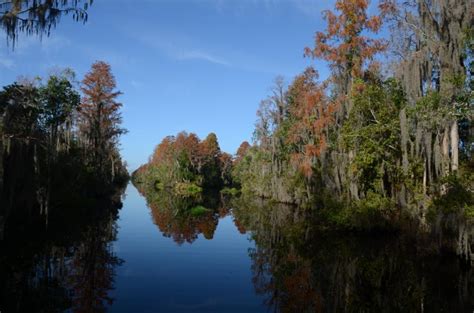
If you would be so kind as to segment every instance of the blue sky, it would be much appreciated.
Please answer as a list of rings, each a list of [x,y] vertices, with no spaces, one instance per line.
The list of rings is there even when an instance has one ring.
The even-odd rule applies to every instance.
[[[324,29],[325,25],[321,17],[321,11],[332,7],[332,1],[288,0],[107,0],[96,0],[89,11],[89,21],[85,24],[75,23],[66,16],[48,38],[21,37],[14,51],[7,47],[5,37],[0,37],[0,85],[10,84],[20,76],[46,76],[52,69],[69,67],[75,70],[80,80],[95,60],[102,60],[110,63],[122,96],[124,125],[130,132],[122,138],[122,154],[132,170],[146,161],[156,145],[166,136],[184,130],[195,133],[203,139],[210,131],[217,134],[222,150],[233,153],[242,141],[251,139],[258,103],[269,94],[269,89],[276,75],[282,75],[289,81],[307,66],[314,65],[324,77],[328,71],[324,63],[303,58],[304,46],[312,46],[315,31]]]

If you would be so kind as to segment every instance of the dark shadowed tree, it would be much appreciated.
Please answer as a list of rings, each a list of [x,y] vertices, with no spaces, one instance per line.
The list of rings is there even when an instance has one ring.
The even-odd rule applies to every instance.
[[[59,22],[62,16],[67,15],[71,15],[74,20],[80,22],[86,22],[88,17],[87,10],[94,0],[0,0],[0,26],[6,33],[8,42],[12,42],[14,44],[18,37],[19,33],[24,33],[27,35],[45,35],[49,36],[51,31]]]
[[[45,86],[40,88],[40,94],[42,99],[41,118],[42,125],[48,133],[48,140],[50,152],[54,154],[63,147],[68,149],[71,143],[72,135],[73,114],[79,105],[80,100],[80,96],[73,86],[70,77],[74,75],[72,71],[68,70],[59,75],[54,75],[50,76]],[[63,135],[63,142],[60,141],[59,134]]]

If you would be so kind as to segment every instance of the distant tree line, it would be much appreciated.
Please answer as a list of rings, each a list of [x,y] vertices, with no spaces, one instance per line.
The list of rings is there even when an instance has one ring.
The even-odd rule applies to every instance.
[[[148,163],[140,167],[133,175],[135,181],[147,184],[159,190],[170,190],[177,194],[184,195],[200,194],[203,188],[210,189],[218,189],[231,184],[232,155],[221,151],[218,142],[217,137],[214,133],[210,133],[204,140],[200,140],[195,134],[191,133],[182,132],[175,136],[169,136],[163,139],[162,141],[156,148]]]

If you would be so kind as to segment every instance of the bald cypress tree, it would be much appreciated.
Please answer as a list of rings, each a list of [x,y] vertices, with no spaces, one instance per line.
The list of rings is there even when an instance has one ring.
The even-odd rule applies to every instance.
[[[90,154],[89,162],[96,171],[105,177],[113,178],[120,164],[118,151],[119,137],[127,131],[121,127],[122,119],[120,109],[123,105],[116,99],[122,93],[116,90],[116,82],[109,64],[100,61],[93,64],[91,70],[83,79],[82,86],[83,97],[79,109],[79,119],[80,139],[85,148]]]

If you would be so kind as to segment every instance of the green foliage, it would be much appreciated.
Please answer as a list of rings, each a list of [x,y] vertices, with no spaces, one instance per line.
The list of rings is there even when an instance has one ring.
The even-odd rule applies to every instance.
[[[205,189],[218,189],[222,188],[224,184],[224,179],[227,183],[231,183],[231,178],[227,177],[231,171],[232,161],[232,156],[221,153],[215,134],[211,133],[202,141],[194,134],[189,134],[182,132],[175,137],[173,136],[166,137],[162,141],[156,148],[149,162],[134,172],[133,178],[135,183],[143,184],[152,186],[157,190],[166,190],[180,196],[189,197],[198,197]]]
[[[396,212],[396,205],[391,199],[369,190],[365,198],[354,202],[350,205],[340,202],[336,202],[330,198],[325,200],[326,208],[320,212],[320,217],[323,218],[323,223],[328,222],[338,229],[365,231],[376,230],[385,230],[395,228],[396,224],[393,218]]]
[[[40,97],[42,98],[41,119],[42,124],[47,128],[51,128],[53,129],[64,123],[69,119],[71,121],[73,112],[77,109],[80,101],[80,95],[74,88],[70,80],[66,75],[70,72],[72,76],[74,75],[70,70],[61,76],[50,76],[45,86],[43,86],[39,89]]]
[[[354,214],[355,223],[356,227],[363,228],[387,228],[392,221],[390,219],[395,211],[395,203],[389,198],[383,196],[377,193],[371,191],[367,193],[365,198],[360,200],[355,203],[356,208]]]
[[[202,233],[205,239],[212,239],[219,218],[224,216],[228,213],[225,203],[221,202],[222,198],[218,192],[202,192],[198,197],[191,197],[181,196],[177,194],[172,190],[166,190],[158,191],[151,186],[143,183],[138,183],[137,173],[135,172],[134,177],[132,181],[142,195],[146,198],[147,204],[151,210],[151,214],[153,221],[164,235],[173,239],[179,245],[185,242],[192,242]]]
[[[472,173],[468,176],[463,178],[455,175],[450,175],[444,178],[442,182],[446,188],[446,192],[433,199],[432,204],[431,203],[428,217],[433,220],[441,215],[447,216],[450,215],[461,215],[470,220],[474,221],[474,193],[466,187],[473,183],[471,181],[464,181],[467,177],[472,178]]]
[[[294,85],[289,86],[285,100],[289,108],[285,116],[277,122],[272,120],[272,109],[261,105],[258,114],[259,120],[256,127],[261,127],[256,144],[246,151],[234,164],[232,172],[234,181],[244,194],[251,194],[281,202],[293,203],[316,207],[322,220],[338,228],[367,230],[377,228],[395,228],[402,217],[409,216],[416,219],[437,194],[445,182],[439,179],[446,173],[441,173],[442,166],[450,168],[449,160],[443,162],[441,152],[442,137],[455,119],[461,119],[459,125],[461,142],[460,148],[464,166],[471,158],[472,142],[470,113],[466,104],[472,102],[472,92],[460,92],[456,97],[455,105],[448,105],[444,96],[435,91],[429,91],[413,105],[409,104],[401,84],[393,78],[384,80],[377,74],[366,72],[363,78],[354,79],[351,92],[344,100],[338,100],[336,93],[331,101],[349,105],[348,115],[341,116],[339,111],[331,117],[324,115],[324,111],[310,111],[302,117],[296,115],[299,98],[306,99],[302,81],[295,80]],[[309,130],[302,129],[301,118],[308,118],[305,122],[316,130],[318,126],[329,128],[322,133],[328,134],[326,148],[323,152]],[[463,179],[458,187],[462,187],[466,194],[457,194],[454,187],[443,199],[450,202],[460,195],[469,198],[469,179]],[[465,217],[473,214],[470,206],[463,205]],[[289,139],[295,126],[299,137]],[[458,77],[451,83],[459,85],[464,78]],[[452,208],[460,207],[460,203],[446,204]],[[327,123],[331,119],[336,122],[333,126]],[[308,155],[313,155],[308,166]],[[315,108],[326,104],[320,102]],[[451,200],[450,193],[456,194]],[[307,142],[312,150],[307,150]]]
[[[156,181],[155,186],[156,190],[161,191],[165,189],[165,186],[162,182]]]
[[[190,212],[192,216],[201,216],[209,212],[211,212],[212,211],[208,209],[201,205],[194,206],[196,207],[191,208]]]
[[[193,183],[181,182],[179,182],[174,185],[174,189],[173,190],[175,194],[180,196],[187,197],[196,197],[200,195],[201,194],[203,189],[199,186]]]
[[[407,112],[410,118],[417,121],[421,125],[425,128],[431,130],[435,130],[438,128],[442,127],[447,118],[451,118],[455,112],[452,107],[444,105],[443,106],[442,97],[439,92],[433,91],[429,91],[427,95],[418,100],[415,106],[411,107]]]
[[[40,127],[39,118],[41,111],[41,106],[40,95],[38,89],[31,85],[22,85],[16,83],[7,86],[6,85],[0,93],[0,114],[2,122],[2,134],[5,134],[11,137],[17,137],[22,138],[30,136],[34,136],[38,134],[42,131]]]
[[[97,164],[90,163],[88,157],[90,153],[86,142],[79,141],[83,134],[81,129],[76,128],[80,97],[78,91],[74,86],[74,74],[68,70],[59,74],[50,76],[47,80],[26,81],[6,86],[0,92],[0,216],[15,215],[20,218],[33,216],[47,219],[58,204],[79,210],[83,198],[92,203],[99,198],[110,196],[127,183],[128,174],[118,152],[117,142],[109,142],[107,148],[109,158],[114,160],[113,164],[109,162],[103,164],[105,175],[97,175]],[[51,210],[40,209],[50,206]]]
[[[350,170],[356,174],[362,192],[373,191],[383,192],[384,177],[388,176],[394,180],[399,176],[400,169],[395,165],[401,154],[400,147],[400,130],[399,111],[404,106],[405,100],[400,87],[394,80],[383,81],[376,80],[367,82],[357,81],[363,91],[354,95],[353,106],[348,119],[344,124],[341,134],[346,147],[354,152],[354,157]]]
[[[230,187],[225,187],[219,192],[223,195],[231,196],[233,197],[237,196],[241,194],[241,190],[238,189],[234,187],[228,188]]]
[[[303,203],[308,197],[306,190],[306,182],[304,177],[298,169],[290,165],[288,159],[281,159],[278,166],[272,162],[272,157],[270,152],[256,147],[251,147],[247,152],[243,158],[234,164],[233,172],[233,180],[241,189],[242,193],[255,195],[286,203]]]

